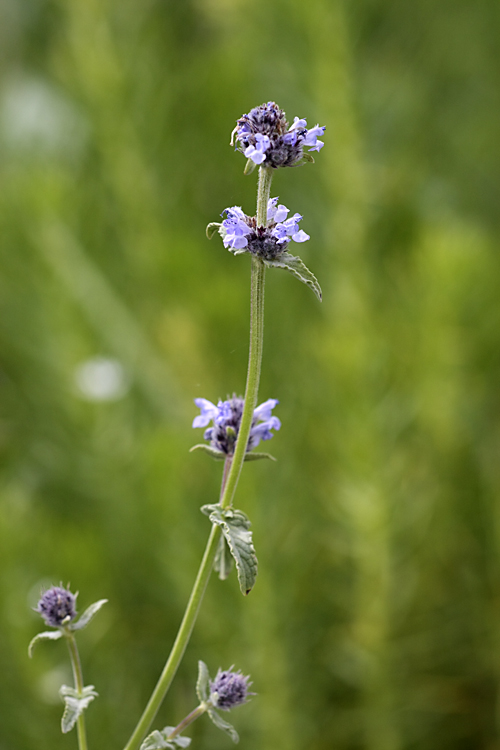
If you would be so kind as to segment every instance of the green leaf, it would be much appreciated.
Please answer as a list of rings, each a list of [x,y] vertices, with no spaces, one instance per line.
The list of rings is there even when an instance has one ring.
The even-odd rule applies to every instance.
[[[196,692],[200,703],[206,703],[209,699],[210,693],[209,686],[210,678],[207,665],[203,661],[199,660],[198,665],[198,676],[196,686]]]
[[[206,230],[206,235],[208,239],[212,239],[213,235],[218,232],[220,227],[221,227],[221,223],[217,222],[212,222],[207,225]]]
[[[174,750],[177,748],[187,748],[191,742],[191,738],[179,736],[171,739],[168,739],[169,734],[176,728],[169,726],[160,731],[155,730],[144,740],[140,747],[140,750]]]
[[[301,163],[315,163],[315,160],[311,153],[307,152],[303,152]]]
[[[64,685],[60,689],[59,693],[65,702],[65,707],[61,723],[62,733],[68,733],[74,727],[79,717],[88,706],[93,699],[99,695],[95,690],[93,685],[88,686],[83,688],[81,694],[74,688]]]
[[[265,265],[269,267],[282,268],[288,271],[305,284],[314,292],[320,301],[322,300],[322,294],[320,286],[314,274],[308,269],[300,258],[285,252],[274,260],[264,260]]]
[[[239,735],[231,724],[223,719],[214,709],[208,709],[207,713],[214,724],[220,729],[226,732],[236,744],[239,742]]]
[[[197,444],[190,449],[190,452],[193,452],[197,450],[202,450],[209,454],[213,458],[216,460],[225,460],[226,456],[224,452],[218,450],[209,445],[205,444]]]
[[[36,635],[31,641],[28,648],[28,652],[30,659],[32,656],[34,647],[39,641],[44,640],[57,640],[61,638],[63,634],[61,630],[50,631],[42,632]]]
[[[224,536],[225,535],[221,535],[214,563],[214,570],[219,573],[219,580],[226,580],[231,572],[233,561],[232,555]]]
[[[245,166],[244,171],[244,175],[248,175],[252,173],[256,167],[256,163],[254,162],[250,159],[248,159]]]
[[[88,625],[95,615],[108,600],[106,599],[102,599],[92,604],[87,608],[76,622],[69,625],[69,629],[73,631],[80,630],[84,628]]]
[[[273,461],[278,460],[269,453],[261,452],[247,452],[245,455],[244,461],[253,461],[263,459],[269,459]]]
[[[219,525],[228,544],[236,565],[240,589],[244,595],[248,595],[254,585],[257,573],[257,560],[252,540],[252,534],[249,530],[251,524],[247,516],[242,511],[229,508],[223,509],[217,504],[203,506],[201,510],[209,517],[212,523]]]

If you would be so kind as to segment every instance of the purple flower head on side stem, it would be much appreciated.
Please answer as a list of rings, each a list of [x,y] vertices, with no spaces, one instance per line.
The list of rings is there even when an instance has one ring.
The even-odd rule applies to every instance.
[[[72,594],[69,590],[55,586],[44,592],[41,597],[37,605],[36,610],[42,617],[47,625],[54,627],[63,627],[73,620],[77,614],[76,609],[76,595]]]
[[[201,413],[193,421],[193,428],[206,427],[211,421],[214,425],[207,428],[204,433],[204,439],[210,440],[211,446],[218,451],[229,455],[233,454],[242,418],[244,403],[244,398],[234,396],[226,401],[219,401],[217,406],[208,400],[201,398],[195,399],[195,403],[200,409]],[[247,447],[247,452],[257,446],[261,440],[270,440],[273,436],[272,430],[279,430],[281,426],[280,420],[272,415],[272,411],[279,402],[275,399],[269,399],[254,409],[252,425]]]
[[[285,113],[281,110],[275,102],[268,102],[253,109],[239,119],[231,137],[231,146],[236,141],[236,148],[257,165],[262,165],[274,168],[294,166],[304,161],[304,148],[314,151],[320,151],[324,143],[317,138],[323,135],[326,126],[318,126],[308,129],[306,120],[295,117],[292,126],[287,122]]]
[[[227,711],[239,705],[246,703],[249,695],[255,695],[247,690],[251,684],[249,676],[242,675],[241,671],[234,672],[232,666],[229,670],[223,671],[219,669],[215,678],[210,684],[210,698],[215,707]]]

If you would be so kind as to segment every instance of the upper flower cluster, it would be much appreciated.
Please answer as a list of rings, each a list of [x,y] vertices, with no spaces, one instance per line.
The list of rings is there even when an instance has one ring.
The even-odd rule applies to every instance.
[[[74,619],[77,613],[76,608],[76,595],[72,594],[69,590],[56,586],[44,592],[39,601],[36,610],[42,617],[47,625],[54,627],[61,627],[68,624]]]
[[[206,427],[212,420],[213,426],[205,430],[204,439],[210,440],[212,447],[216,450],[227,455],[233,455],[242,417],[244,404],[244,399],[234,396],[226,401],[219,401],[217,406],[206,399],[200,398],[195,399],[195,404],[200,408],[201,412],[193,421],[192,428]],[[254,410],[251,430],[247,447],[247,452],[253,449],[262,440],[270,440],[273,436],[271,429],[279,430],[281,426],[280,420],[272,414],[272,410],[279,402],[275,399],[269,399]]]
[[[256,218],[245,215],[241,208],[236,206],[224,210],[221,216],[227,215],[220,227],[220,232],[223,238],[224,246],[236,254],[244,252],[249,252],[267,260],[273,260],[285,252],[290,241],[304,242],[311,238],[297,226],[303,217],[297,213],[287,219],[289,209],[285,206],[278,203],[278,197],[268,200],[267,217],[267,227],[257,227]]]
[[[295,117],[293,123],[290,127],[285,115],[275,102],[268,102],[252,109],[249,113],[242,116],[237,122],[237,127],[232,131],[231,146],[236,141],[238,149],[249,159],[257,165],[264,164],[273,168],[296,166],[304,157],[303,148],[308,147],[309,151],[320,151],[324,143],[317,138],[323,135],[326,126],[318,126],[308,129],[306,120]]]

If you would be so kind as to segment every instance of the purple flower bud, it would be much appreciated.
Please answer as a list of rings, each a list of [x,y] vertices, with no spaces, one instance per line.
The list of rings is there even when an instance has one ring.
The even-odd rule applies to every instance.
[[[66,625],[74,619],[76,615],[76,596],[68,590],[61,587],[53,587],[43,593],[37,605],[36,610],[42,617],[47,625],[54,627],[61,627]]]
[[[243,676],[241,671],[235,672],[231,669],[224,671],[218,670],[217,674],[214,680],[210,682],[210,697],[215,707],[227,711],[239,705],[246,703],[249,695],[255,695],[247,690],[251,684],[249,676]]]
[[[204,439],[209,440],[213,448],[227,455],[233,455],[236,442],[240,427],[243,412],[244,402],[243,398],[234,396],[226,401],[219,401],[216,407],[212,402],[201,398],[195,399],[195,404],[201,409],[201,414],[193,419],[193,428],[204,427],[212,421],[214,427],[208,427],[204,433]],[[247,452],[256,447],[261,440],[270,440],[273,436],[271,429],[279,430],[281,426],[280,420],[272,415],[272,410],[279,402],[275,399],[269,399],[254,409],[252,425],[247,446]]]
[[[309,147],[310,151],[319,151],[324,145],[317,137],[324,134],[325,127],[318,125],[308,130],[306,120],[295,117],[293,124],[289,126],[284,112],[273,102],[269,102],[253,109],[239,119],[231,137],[231,145],[236,141],[236,148],[256,164],[262,164],[274,168],[294,166],[302,161],[304,147]]]

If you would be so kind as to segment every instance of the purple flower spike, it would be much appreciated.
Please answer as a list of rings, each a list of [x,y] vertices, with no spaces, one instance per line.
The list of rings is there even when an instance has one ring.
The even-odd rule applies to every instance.
[[[61,587],[53,587],[43,593],[37,605],[36,610],[42,617],[47,625],[54,627],[63,627],[73,620],[77,614],[76,609],[76,596],[68,590]]]
[[[194,428],[207,426],[211,420],[214,426],[206,428],[203,439],[210,440],[211,446],[216,450],[227,455],[233,455],[237,437],[239,432],[243,412],[244,402],[243,398],[234,396],[226,401],[219,401],[216,407],[212,402],[201,398],[195,399],[195,403],[201,409],[201,414],[194,419],[193,424]],[[273,436],[272,429],[277,430],[281,429],[281,421],[276,417],[272,416],[272,411],[279,402],[275,399],[269,399],[254,409],[252,425],[247,446],[247,452],[251,451],[262,440],[270,440]]]
[[[248,689],[251,684],[249,676],[244,676],[240,671],[234,672],[232,667],[226,671],[219,669],[214,680],[210,682],[210,698],[214,706],[222,710],[228,711],[237,706],[246,703],[249,695],[254,695],[254,693],[250,693]]]
[[[253,109],[238,120],[231,139],[231,146],[236,141],[236,148],[256,164],[262,165],[274,168],[293,166],[303,163],[304,147],[309,147],[309,151],[318,151],[324,146],[323,142],[318,140],[318,136],[322,136],[326,127],[318,125],[308,130],[306,120],[295,116],[293,124],[289,126],[284,112],[273,102],[269,102]]]

